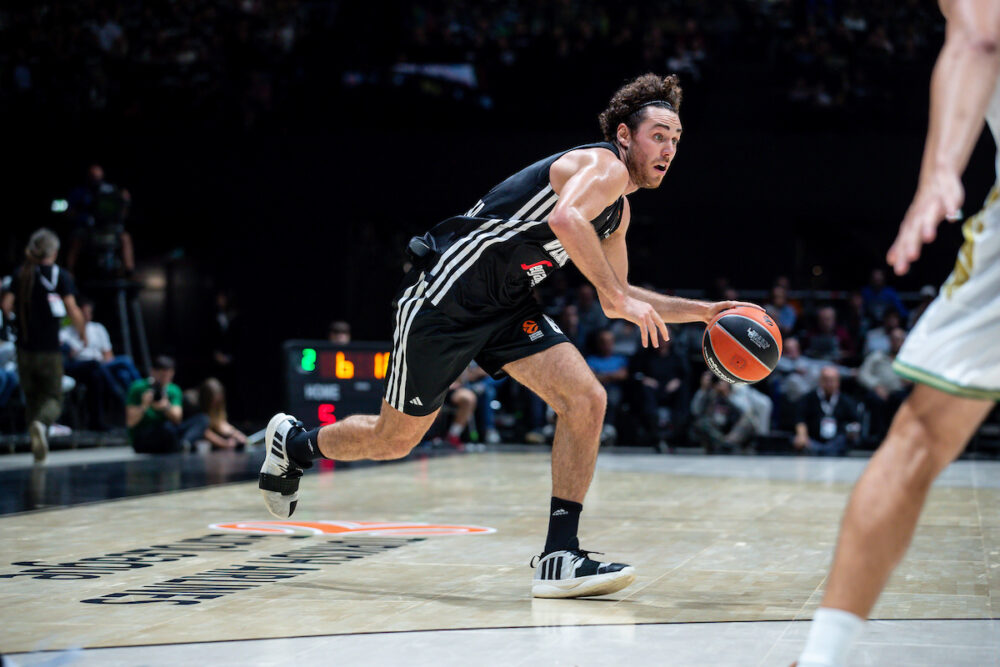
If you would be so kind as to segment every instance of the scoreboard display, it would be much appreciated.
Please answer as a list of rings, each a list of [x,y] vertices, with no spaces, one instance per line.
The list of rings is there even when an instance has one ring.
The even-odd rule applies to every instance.
[[[379,414],[383,393],[384,380],[388,370],[391,346],[390,342],[357,342],[338,344],[320,340],[292,340],[284,342],[285,387],[288,412],[305,423],[307,427],[330,424],[352,414]]]

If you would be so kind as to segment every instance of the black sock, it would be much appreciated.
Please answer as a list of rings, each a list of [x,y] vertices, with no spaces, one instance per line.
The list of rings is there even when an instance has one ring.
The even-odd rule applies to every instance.
[[[544,552],[546,554],[561,550],[573,550],[579,548],[579,541],[577,535],[580,514],[583,508],[582,504],[558,498],[552,496],[548,532]]]
[[[320,428],[316,428],[308,431],[295,430],[290,436],[285,444],[286,451],[292,462],[303,468],[312,468],[312,460],[324,458],[319,448],[318,439]]]

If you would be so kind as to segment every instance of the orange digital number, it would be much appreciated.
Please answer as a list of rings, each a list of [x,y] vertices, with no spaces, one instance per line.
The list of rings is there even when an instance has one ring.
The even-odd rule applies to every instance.
[[[354,363],[347,360],[345,354],[342,352],[337,352],[335,359],[335,376],[339,379],[350,379],[354,377]]]

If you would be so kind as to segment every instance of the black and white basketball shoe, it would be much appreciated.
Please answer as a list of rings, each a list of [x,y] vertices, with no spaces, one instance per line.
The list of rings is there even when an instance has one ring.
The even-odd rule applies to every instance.
[[[301,422],[289,415],[279,413],[272,417],[267,426],[264,441],[266,453],[259,477],[259,487],[264,497],[267,508],[274,516],[283,519],[289,518],[295,510],[298,500],[298,488],[303,469],[289,458],[285,446],[287,439],[297,430],[304,430]]]
[[[540,598],[567,598],[604,595],[616,592],[630,585],[634,580],[636,575],[634,567],[619,563],[604,563],[590,559],[589,554],[600,553],[577,549],[557,551],[537,557],[538,561],[532,565],[535,569],[532,587],[532,596]]]

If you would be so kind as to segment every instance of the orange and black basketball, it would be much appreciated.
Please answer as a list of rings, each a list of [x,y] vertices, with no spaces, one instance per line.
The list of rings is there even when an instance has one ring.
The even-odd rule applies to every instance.
[[[718,377],[732,384],[752,384],[764,379],[773,371],[781,356],[782,340],[778,326],[766,312],[755,308],[742,306],[723,311],[710,321],[703,336],[703,354],[707,365]]]

